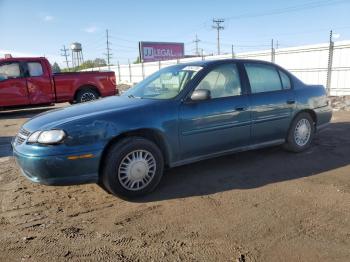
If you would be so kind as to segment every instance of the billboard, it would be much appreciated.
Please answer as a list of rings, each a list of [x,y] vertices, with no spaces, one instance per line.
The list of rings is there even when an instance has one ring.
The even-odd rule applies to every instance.
[[[184,56],[184,44],[182,43],[164,42],[139,42],[139,50],[141,61],[146,62],[150,62],[163,60],[167,60],[183,58]]]

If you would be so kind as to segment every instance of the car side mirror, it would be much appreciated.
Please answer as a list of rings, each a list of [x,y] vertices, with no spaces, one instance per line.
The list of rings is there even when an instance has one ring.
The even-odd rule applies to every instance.
[[[190,97],[192,101],[200,101],[209,100],[211,98],[211,94],[210,90],[206,89],[196,89],[198,90],[194,90],[194,91],[191,96],[192,97]]]

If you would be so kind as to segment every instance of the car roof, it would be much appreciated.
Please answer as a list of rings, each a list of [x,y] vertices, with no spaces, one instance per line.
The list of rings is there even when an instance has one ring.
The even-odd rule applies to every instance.
[[[191,62],[185,63],[181,63],[181,65],[196,66],[204,66],[202,67],[211,66],[217,64],[227,63],[232,62],[245,62],[258,63],[262,63],[275,65],[275,64],[270,62],[261,60],[245,59],[216,59],[214,60],[204,60]]]
[[[0,58],[0,62],[10,62],[21,61],[19,62],[24,61],[32,60],[39,61],[37,60],[47,59],[44,57],[13,57],[9,58]]]

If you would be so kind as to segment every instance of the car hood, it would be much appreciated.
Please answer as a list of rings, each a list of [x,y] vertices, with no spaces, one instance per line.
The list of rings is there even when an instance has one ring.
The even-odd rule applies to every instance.
[[[49,111],[38,115],[31,119],[23,125],[23,128],[31,132],[38,130],[48,130],[69,122],[87,117],[93,117],[105,113],[123,110],[128,110],[136,107],[140,107],[154,102],[154,100],[146,99],[133,98],[129,98],[124,96],[116,96],[114,97],[110,97],[91,102],[70,106],[63,108]]]

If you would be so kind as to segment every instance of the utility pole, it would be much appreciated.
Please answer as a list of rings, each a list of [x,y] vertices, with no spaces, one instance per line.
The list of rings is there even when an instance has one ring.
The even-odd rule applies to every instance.
[[[202,40],[198,39],[197,33],[195,36],[195,40],[192,42],[194,42],[196,47],[195,48],[196,52],[196,56],[197,56],[201,55],[199,54],[199,50],[198,43]]]
[[[234,50],[234,46],[232,43],[231,47],[232,59],[236,58],[235,57]]]
[[[111,51],[109,39],[109,33],[107,28],[106,31],[106,51],[107,51],[105,55],[106,55],[108,68],[110,71],[110,60],[112,56],[111,52],[109,51]]]
[[[274,39],[272,39],[271,42],[271,62],[274,63],[275,61],[275,52],[274,43]]]
[[[330,95],[331,85],[332,72],[333,62],[333,55],[334,47],[333,36],[333,32],[331,29],[329,39],[329,53],[328,60],[327,77],[327,87],[326,85],[327,90],[327,94],[328,96]]]
[[[67,53],[68,49],[66,49],[65,45],[63,45],[63,49],[60,49],[61,52],[64,52],[60,55],[65,57],[66,65],[68,69],[69,70],[70,70],[69,66],[69,62],[68,59],[69,53]]]
[[[213,19],[213,24],[212,28],[217,30],[217,50],[219,56],[220,54],[220,30],[224,30],[224,26],[220,25],[224,22],[224,19]]]

